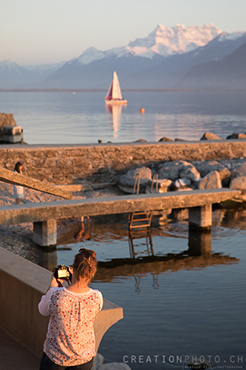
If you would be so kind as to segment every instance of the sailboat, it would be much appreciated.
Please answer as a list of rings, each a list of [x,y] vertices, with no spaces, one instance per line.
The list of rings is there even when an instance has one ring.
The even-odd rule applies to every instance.
[[[127,104],[127,100],[126,100],[122,98],[121,90],[118,77],[115,71],[114,70],[113,77],[113,78],[110,86],[108,90],[107,94],[105,98],[105,103],[108,104]]]

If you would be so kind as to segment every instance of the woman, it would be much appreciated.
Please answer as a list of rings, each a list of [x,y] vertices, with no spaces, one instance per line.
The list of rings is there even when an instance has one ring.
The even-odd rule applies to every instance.
[[[42,298],[38,306],[40,313],[45,316],[50,315],[50,319],[48,329],[44,346],[44,350],[40,365],[40,370],[62,370],[66,369],[87,370],[91,369],[96,352],[95,349],[95,339],[93,325],[94,319],[97,313],[101,310],[103,302],[102,294],[97,290],[93,290],[88,286],[91,280],[95,275],[97,267],[96,252],[89,250],[83,248],[75,255],[72,271],[72,283],[66,287],[59,287],[61,280],[56,280],[53,274],[47,293]]]
[[[18,185],[14,185],[14,196],[16,204],[21,204],[21,201],[23,197],[23,187]],[[22,170],[23,166],[21,162],[17,162],[15,165],[14,173],[15,172],[16,172],[20,174],[22,173]]]

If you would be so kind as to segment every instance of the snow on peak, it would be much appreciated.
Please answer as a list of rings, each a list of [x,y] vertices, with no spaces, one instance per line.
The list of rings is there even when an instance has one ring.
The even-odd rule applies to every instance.
[[[155,30],[150,33],[146,38],[138,39],[134,41],[129,43],[128,47],[133,49],[139,47],[149,49],[154,52],[163,56],[170,55],[176,53],[182,53],[190,51],[198,47],[206,45],[210,41],[215,37],[219,35],[222,31],[215,26],[211,23],[203,26],[191,26],[187,27],[181,24],[176,24],[173,28],[160,24],[159,23]]]
[[[246,32],[236,32],[228,34],[229,33],[224,32],[223,33],[219,35],[218,41],[221,42],[229,40],[234,41],[246,35]]]
[[[129,43],[128,46],[115,48],[105,51],[98,50],[93,47],[89,48],[77,58],[70,60],[68,64],[75,62],[85,65],[97,60],[113,56],[117,58],[131,54],[135,56],[139,56],[152,59],[155,55],[167,56],[173,54],[188,52],[198,47],[206,45],[210,41],[223,32],[211,23],[203,26],[191,26],[187,27],[182,24],[176,24],[173,28],[160,24],[158,24],[156,28],[145,38],[139,38],[134,41]]]
[[[77,61],[81,64],[85,65],[90,63],[95,60],[99,60],[104,58],[105,56],[103,51],[100,51],[93,47],[91,47],[87,49],[86,48],[85,52],[80,55],[77,59]]]

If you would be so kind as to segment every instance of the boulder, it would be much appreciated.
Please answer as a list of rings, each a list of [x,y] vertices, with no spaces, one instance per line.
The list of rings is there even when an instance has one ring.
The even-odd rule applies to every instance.
[[[147,142],[147,140],[143,139],[139,139],[134,142]]]
[[[163,179],[161,180],[157,180],[157,192],[159,193],[163,193],[169,191],[172,184],[172,181],[168,179]],[[151,193],[151,186],[152,188],[152,193],[156,193],[156,180],[153,180],[153,185],[152,187],[152,182],[149,182],[146,187],[145,189],[145,193]]]
[[[131,370],[131,368],[125,363],[118,363],[115,362],[111,363],[107,363],[103,364],[98,367],[97,366],[97,370]]]
[[[166,162],[160,165],[158,171],[158,175],[159,179],[163,179],[165,178],[174,181],[182,177],[183,178],[188,178],[192,181],[197,181],[200,179],[200,175],[196,169],[191,163],[184,161],[175,161],[173,162]]]
[[[181,170],[180,174],[179,174],[181,178],[185,178],[191,180],[193,182],[198,182],[196,181],[200,180],[200,174],[197,170],[192,164],[188,164]]]
[[[201,138],[200,140],[221,140],[223,139],[218,136],[212,133],[208,132],[206,132]]]
[[[192,162],[192,163],[201,176],[202,177],[206,176],[209,173],[215,171],[219,172],[221,180],[222,180],[223,186],[228,186],[230,181],[231,176],[231,172],[230,171],[227,167],[216,161],[212,160],[213,161],[198,161]]]
[[[173,140],[167,137],[161,137],[163,138],[159,139],[159,142],[168,141],[173,141]]]
[[[241,176],[234,178],[231,182],[229,186],[231,188],[229,189],[240,190],[246,191],[246,175],[245,176]]]
[[[227,137],[226,139],[246,139],[246,134],[238,133],[234,133],[228,136]]]
[[[119,177],[118,182],[117,180],[117,185],[120,189],[126,193],[128,193],[132,194],[133,192],[134,185],[136,176],[139,176],[140,184],[139,192],[142,193],[146,190],[145,189],[146,185],[152,180],[152,172],[150,168],[146,167],[140,167],[142,168],[138,168],[131,170],[130,170],[125,174]]]
[[[229,169],[229,171],[231,171],[240,166],[241,166],[241,165],[246,163],[246,158],[237,158],[233,159],[228,159],[220,160],[220,164],[224,165],[225,167]]]
[[[211,172],[201,179],[198,186],[199,189],[209,189],[222,188],[222,184],[219,172],[218,171],[215,171]]]
[[[1,113],[0,111],[0,128],[6,126],[17,126],[16,122],[14,118],[14,115],[10,113],[9,114],[5,113]]]
[[[246,176],[246,163],[242,164],[241,166],[239,166],[233,170],[231,172],[232,178],[234,178],[242,176]]]
[[[191,180],[187,178],[182,178],[175,180],[175,182],[173,184],[173,190],[175,190],[188,187],[191,185]]]

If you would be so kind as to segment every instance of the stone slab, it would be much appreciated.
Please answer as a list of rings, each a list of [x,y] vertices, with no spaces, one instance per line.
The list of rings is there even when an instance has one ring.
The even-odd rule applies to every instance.
[[[189,191],[185,191],[164,193],[144,194],[120,196],[115,196],[103,198],[77,199],[51,202],[33,203],[17,205],[4,206],[0,207],[0,224],[4,224],[30,222],[36,222],[45,221],[51,219],[74,218],[84,216],[94,216],[98,215],[128,213],[147,210],[151,211],[180,208],[200,207],[205,205],[217,203],[230,199],[241,194],[238,190],[225,189],[220,189],[197,190]]]

